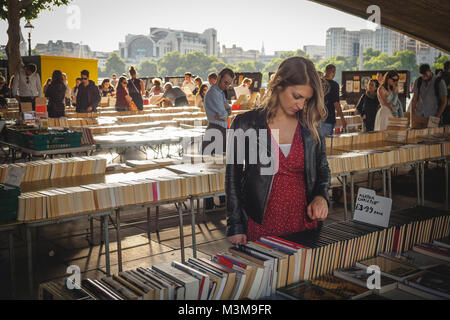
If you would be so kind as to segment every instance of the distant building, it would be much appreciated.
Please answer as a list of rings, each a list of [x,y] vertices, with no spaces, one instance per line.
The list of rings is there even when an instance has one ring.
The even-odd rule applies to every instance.
[[[314,45],[305,45],[303,48],[303,49],[312,61],[317,62],[318,62],[324,59],[325,58],[326,50],[326,46]]]
[[[405,50],[405,36],[399,33],[383,27],[378,27],[375,32],[375,49],[392,56],[396,52],[401,50]]]
[[[358,31],[348,31],[344,28],[331,28],[327,30],[326,47],[326,59],[333,56],[340,55],[350,58],[356,58],[369,47],[389,55],[392,55],[401,50],[408,50],[412,52],[416,55],[416,63],[419,64],[423,63],[434,64],[436,58],[445,53],[428,45],[399,33],[383,27],[378,27],[375,31],[367,29],[363,29]]]
[[[325,57],[328,58],[338,55],[351,58],[355,58],[359,56],[360,31],[349,31],[344,28],[331,28],[327,30],[326,37],[326,52]]]
[[[59,56],[81,58],[93,58],[93,54],[88,45],[83,45],[78,43],[68,42],[63,42],[62,40],[58,40],[54,42],[50,40],[47,44],[37,44],[35,48],[39,53],[40,55]]]
[[[235,65],[239,63],[239,62],[248,61],[257,61],[261,53],[257,50],[244,50],[240,47],[233,45],[232,47],[228,48],[222,45],[222,49],[220,57],[224,62]]]
[[[211,28],[206,30],[202,33],[196,33],[179,30],[166,29],[162,28],[150,28],[150,35],[134,35],[128,34],[125,38],[125,42],[119,42],[119,48],[120,56],[128,62],[137,63],[144,59],[157,60],[164,56],[167,52],[176,51],[185,54],[194,51],[201,51],[209,55],[219,56],[219,47],[217,39],[217,31]]]

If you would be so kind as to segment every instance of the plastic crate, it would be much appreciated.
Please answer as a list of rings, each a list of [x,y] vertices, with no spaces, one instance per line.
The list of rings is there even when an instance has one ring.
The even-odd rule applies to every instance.
[[[23,137],[24,144],[23,147],[39,151],[70,148],[80,147],[82,134],[81,132],[58,131],[56,132],[51,132],[47,134],[29,134],[25,133]]]
[[[22,193],[19,187],[12,186],[0,183],[0,222],[9,222],[17,220],[18,202],[18,196]]]

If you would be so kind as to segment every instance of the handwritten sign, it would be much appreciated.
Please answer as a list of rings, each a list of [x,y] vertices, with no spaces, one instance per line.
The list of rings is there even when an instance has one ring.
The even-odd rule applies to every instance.
[[[363,188],[359,188],[357,198],[354,215],[354,220],[360,221],[366,223],[383,227],[388,227],[392,205],[392,199],[376,195],[375,191],[369,189]]]

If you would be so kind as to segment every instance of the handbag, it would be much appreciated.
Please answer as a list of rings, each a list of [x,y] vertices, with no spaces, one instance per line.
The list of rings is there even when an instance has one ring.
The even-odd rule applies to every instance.
[[[132,99],[129,104],[128,109],[130,111],[138,111],[138,109],[136,105]]]

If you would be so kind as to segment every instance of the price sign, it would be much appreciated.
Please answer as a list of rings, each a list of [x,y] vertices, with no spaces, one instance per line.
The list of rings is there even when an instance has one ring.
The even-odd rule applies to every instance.
[[[388,227],[392,205],[392,199],[376,195],[375,191],[373,190],[363,188],[359,188],[357,198],[354,215],[354,220],[360,221],[366,223],[383,227]]]

